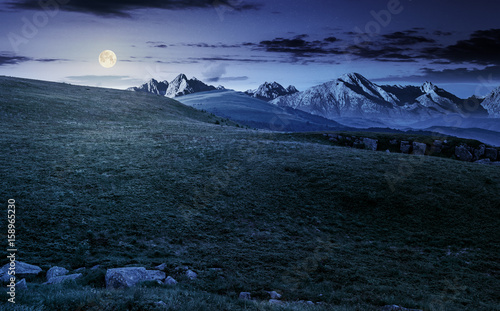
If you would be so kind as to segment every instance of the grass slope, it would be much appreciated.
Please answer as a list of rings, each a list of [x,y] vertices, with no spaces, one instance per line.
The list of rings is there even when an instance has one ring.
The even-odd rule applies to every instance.
[[[62,288],[32,285],[29,292],[18,297],[18,310],[38,310],[43,306],[52,310],[162,310],[153,303],[163,299],[171,310],[377,310],[383,305],[394,304],[427,310],[499,310],[499,260],[500,168],[431,157],[419,157],[336,147],[314,135],[263,133],[215,124],[215,118],[165,98],[130,92],[74,86],[2,77],[0,81],[1,161],[0,196],[5,203],[9,197],[17,200],[17,215],[19,260],[42,266],[45,270],[54,265],[75,268],[100,264],[103,268],[130,265],[152,266],[167,262],[169,273],[180,280],[176,288],[147,286],[124,292],[107,291],[101,288],[104,269],[86,275],[79,283]],[[307,308],[299,305],[279,306],[237,300],[239,291],[251,291],[254,297],[265,299],[265,290],[278,290],[286,301],[309,300],[325,304]],[[200,274],[198,280],[190,281],[175,273],[174,267],[187,264]],[[2,230],[7,230],[4,217],[0,222]]]

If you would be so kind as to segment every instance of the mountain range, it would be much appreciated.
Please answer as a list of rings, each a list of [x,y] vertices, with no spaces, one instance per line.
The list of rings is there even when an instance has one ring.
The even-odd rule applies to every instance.
[[[224,89],[220,86],[217,88],[211,85],[208,85],[199,80],[195,78],[188,79],[185,74],[180,74],[170,82],[166,81],[159,81],[152,79],[146,83],[138,87],[132,87],[127,90],[133,91],[146,92],[167,97],[172,98],[194,93],[201,92],[210,91],[218,89]]]
[[[350,73],[343,75],[337,79],[315,86],[300,92],[293,86],[285,88],[277,82],[266,82],[254,90],[249,90],[243,93],[251,97],[269,102],[280,107],[289,107],[334,120],[341,120],[348,119],[352,122],[357,119],[370,120],[376,123],[380,121],[385,124],[404,123],[412,123],[452,114],[480,117],[500,117],[500,87],[495,90],[484,98],[473,97],[466,99],[462,99],[438,87],[429,81],[420,86],[377,85],[358,73]],[[188,79],[184,74],[180,74],[172,82],[152,80],[138,87],[129,88],[129,90],[147,92],[172,98],[194,93],[225,89],[221,86],[215,87],[204,83],[196,78]]]
[[[283,107],[292,107],[331,119],[349,118],[379,119],[391,123],[395,121],[404,122],[414,122],[444,115],[455,114],[463,115],[468,114],[476,116],[488,116],[488,110],[481,105],[477,105],[471,109],[466,100],[460,98],[436,86],[430,82],[425,82],[421,87],[411,86],[381,86],[373,83],[361,75],[356,73],[344,74],[339,78],[294,94],[276,98],[271,103]]]

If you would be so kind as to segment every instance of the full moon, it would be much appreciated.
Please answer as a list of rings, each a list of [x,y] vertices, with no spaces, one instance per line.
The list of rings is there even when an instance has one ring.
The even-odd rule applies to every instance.
[[[109,50],[105,50],[99,54],[99,64],[105,68],[110,68],[114,66],[116,64],[117,60],[116,54],[113,51]]]

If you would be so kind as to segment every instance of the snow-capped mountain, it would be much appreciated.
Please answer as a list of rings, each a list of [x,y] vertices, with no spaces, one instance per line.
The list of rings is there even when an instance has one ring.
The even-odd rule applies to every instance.
[[[155,94],[172,98],[198,92],[202,92],[207,91],[216,90],[215,86],[208,85],[199,80],[195,78],[189,79],[183,74],[179,74],[175,79],[170,82],[166,81],[162,81],[160,82],[154,79],[152,79],[146,83],[138,87],[132,87],[127,90],[134,91],[147,92]]]
[[[500,87],[498,87],[489,94],[486,96],[482,102],[482,106],[487,110],[489,115],[492,117],[500,118]]]
[[[255,90],[249,90],[244,93],[250,96],[263,100],[268,101],[272,100],[280,96],[284,96],[293,94],[299,92],[294,86],[290,85],[285,89],[283,86],[276,82],[271,83],[267,82],[261,85]]]
[[[151,79],[151,80],[146,83],[145,83],[138,87],[134,87],[128,88],[128,90],[133,91],[137,91],[153,93],[153,94],[165,96],[169,83],[165,81],[160,82],[154,79]]]
[[[471,113],[479,115],[486,115],[486,111],[481,107],[474,111],[466,111],[466,101],[461,99],[429,82],[424,83],[421,87],[409,86],[380,86],[370,81],[358,73],[349,73],[342,76],[336,80],[312,87],[302,92],[276,98],[270,102],[282,107],[291,107],[332,119],[347,117],[347,118],[390,119],[395,120],[400,119],[418,121],[445,114],[460,114]]]

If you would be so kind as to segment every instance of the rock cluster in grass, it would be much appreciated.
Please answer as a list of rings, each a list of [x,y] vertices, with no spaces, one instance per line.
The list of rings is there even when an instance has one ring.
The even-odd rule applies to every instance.
[[[124,289],[133,287],[147,281],[154,281],[159,284],[174,285],[178,283],[172,276],[169,276],[164,272],[168,265],[162,264],[157,266],[152,270],[148,270],[143,267],[131,267],[111,268],[106,270],[105,279],[105,285],[107,289]],[[64,282],[81,278],[86,268],[75,269],[72,274],[68,274],[69,270],[63,267],[53,266],[46,273],[46,277],[47,281],[42,284],[59,284]],[[254,293],[259,296],[259,300],[263,299],[270,304],[281,305],[293,305],[297,304],[314,305],[324,304],[323,302],[303,301],[305,300],[283,302],[281,294],[275,291],[263,291]],[[22,262],[16,262],[16,276],[35,277],[43,271],[40,267]],[[186,279],[195,280],[199,275],[187,266],[181,266],[174,269],[175,273],[181,275],[185,275]],[[381,310],[419,311],[423,310],[410,309],[394,305],[383,306]],[[0,270],[0,277],[3,282],[7,282],[6,274],[10,278],[8,272],[9,264],[5,264]],[[24,278],[16,283],[16,290],[24,290],[28,289],[28,284]],[[252,292],[241,292],[238,299],[247,300],[257,300],[252,297]],[[222,268],[209,268],[210,271],[221,272]],[[167,305],[162,301],[154,303],[162,307]],[[95,266],[89,270],[95,270],[100,268],[100,266]]]
[[[448,150],[448,156],[462,161],[486,164],[500,165],[500,150],[482,144],[477,147],[468,146],[467,144],[463,144],[453,147],[445,140],[435,140],[430,144],[414,141],[392,139],[387,143],[383,144],[378,140],[370,138],[336,134],[326,133],[324,135],[328,140],[336,145],[375,151],[397,152],[405,154],[437,156],[444,156],[443,150]],[[391,149],[387,149],[388,145]]]

